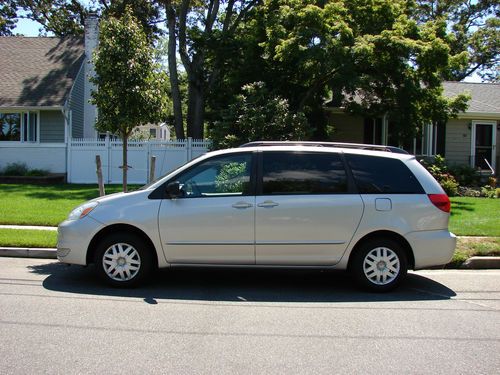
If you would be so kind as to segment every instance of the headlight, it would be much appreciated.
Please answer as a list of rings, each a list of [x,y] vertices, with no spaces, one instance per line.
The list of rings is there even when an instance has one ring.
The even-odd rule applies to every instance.
[[[69,220],[75,220],[80,219],[84,217],[90,213],[98,204],[98,202],[90,202],[82,205],[76,208],[69,214],[68,219]]]

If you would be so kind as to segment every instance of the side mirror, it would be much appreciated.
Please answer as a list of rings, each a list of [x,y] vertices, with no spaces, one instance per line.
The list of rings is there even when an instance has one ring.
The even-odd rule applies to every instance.
[[[177,198],[182,196],[183,194],[182,190],[181,190],[179,181],[174,181],[167,184],[166,191],[169,197],[173,199]]]

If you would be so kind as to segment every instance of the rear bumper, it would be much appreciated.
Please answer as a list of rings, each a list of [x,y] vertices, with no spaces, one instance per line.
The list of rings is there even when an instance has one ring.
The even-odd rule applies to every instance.
[[[451,259],[455,250],[456,242],[456,236],[447,230],[440,230],[438,231],[421,231],[408,233],[405,237],[411,245],[413,251],[415,262],[415,269],[420,269],[433,266],[437,266],[447,264]]]

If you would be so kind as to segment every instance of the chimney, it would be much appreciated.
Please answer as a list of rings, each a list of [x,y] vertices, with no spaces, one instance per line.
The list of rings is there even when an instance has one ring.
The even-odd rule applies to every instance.
[[[97,133],[94,127],[97,115],[97,110],[96,106],[89,103],[91,96],[91,92],[94,88],[94,85],[90,82],[89,78],[95,74],[94,70],[94,66],[92,62],[92,54],[98,44],[99,32],[99,16],[95,13],[89,13],[85,20],[84,26],[85,58],[84,68],[85,78],[84,101],[84,125],[83,136],[86,138],[97,138]]]

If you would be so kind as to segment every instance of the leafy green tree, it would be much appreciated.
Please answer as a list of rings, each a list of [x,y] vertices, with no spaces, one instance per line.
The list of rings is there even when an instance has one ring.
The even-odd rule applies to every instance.
[[[14,0],[19,10],[25,11],[25,17],[41,24],[42,26],[40,32],[51,32],[56,36],[79,35],[83,33],[83,27],[85,18],[89,11],[85,6],[82,1],[74,0]]]
[[[401,137],[410,137],[424,124],[445,120],[451,115],[465,108],[467,97],[461,96],[450,100],[443,97],[442,78],[451,68],[448,44],[443,39],[446,35],[446,23],[431,21],[421,24],[410,18],[412,10],[409,2],[401,0],[352,0],[348,1],[300,0],[267,0],[256,11],[252,26],[244,29],[249,38],[257,39],[262,52],[256,56],[256,60],[244,65],[243,70],[251,63],[259,68],[270,93],[287,99],[292,113],[305,113],[316,139],[328,139],[329,135],[322,107],[329,96],[335,105],[345,108],[348,112],[377,117],[389,114]],[[247,72],[234,67],[238,72],[232,75],[243,77]]]
[[[243,93],[237,96],[235,102],[223,113],[222,120],[215,123],[210,132],[210,137],[213,142],[214,148],[221,148],[236,147],[244,143],[257,140],[301,140],[307,138],[307,122],[303,113],[291,113],[287,100],[280,97],[271,95],[262,82],[257,82],[243,86]]]
[[[85,2],[81,0],[10,0],[15,9],[25,11],[24,17],[36,21],[42,25],[41,32],[50,32],[57,36],[78,35],[82,34],[85,20],[89,13],[97,12],[102,18],[113,17],[122,17],[126,7],[130,7],[151,41],[155,39],[154,38],[160,31],[157,25],[161,19],[161,9],[159,5],[154,2],[147,0],[96,0],[91,3]]]
[[[8,0],[0,5],[0,36],[5,36],[12,35],[12,31],[15,27],[17,22],[17,8],[15,2],[12,0]]]
[[[98,116],[96,128],[101,131],[107,131],[119,135],[123,141],[123,190],[127,192],[127,142],[131,133],[136,126],[163,121],[166,115],[168,103],[166,95],[166,77],[164,73],[158,71],[158,65],[154,63],[153,49],[147,38],[146,34],[138,21],[134,16],[131,8],[127,8],[121,18],[111,17],[100,22],[99,46],[94,55],[94,60],[96,76],[91,79],[98,89],[92,93],[92,102],[98,106]]]
[[[500,76],[500,3],[496,0],[479,0],[475,1],[465,0],[417,0],[415,17],[419,22],[438,21],[445,22],[447,26],[445,39],[450,49],[452,68],[444,78],[448,80],[459,81],[476,73],[485,81],[498,81]]]

